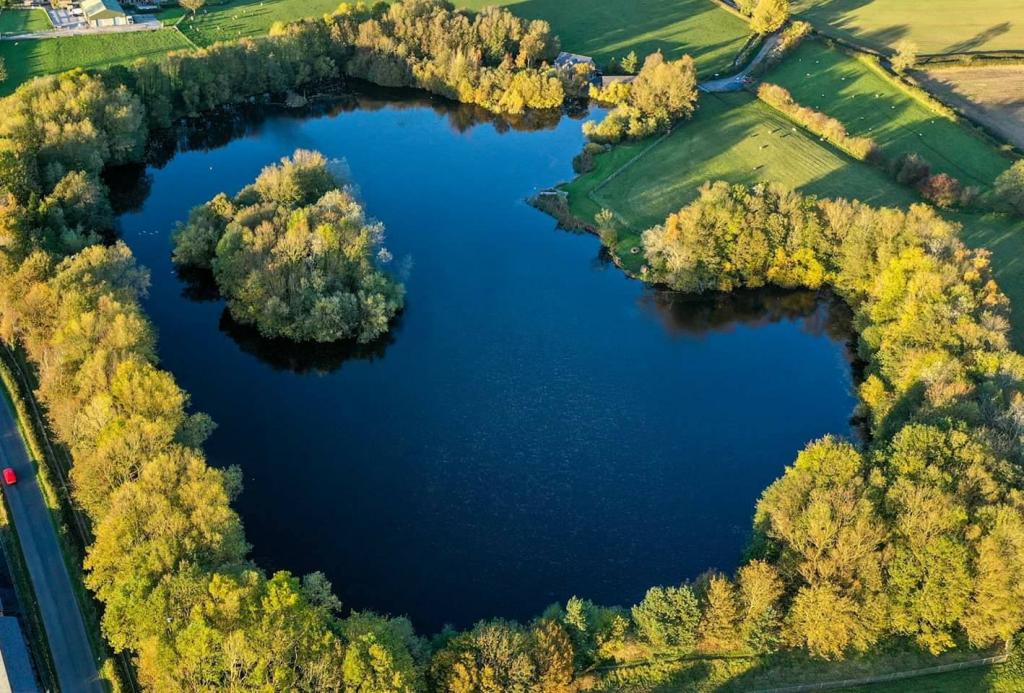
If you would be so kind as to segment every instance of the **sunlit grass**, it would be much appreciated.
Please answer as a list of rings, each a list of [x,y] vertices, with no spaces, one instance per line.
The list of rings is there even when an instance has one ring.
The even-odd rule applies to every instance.
[[[905,153],[917,152],[930,162],[935,170],[944,171],[960,180],[965,185],[990,186],[993,180],[1011,164],[1011,160],[999,152],[992,142],[984,140],[962,124],[955,123],[908,96],[904,91],[860,60],[817,41],[807,41],[780,65],[768,73],[765,79],[787,88],[798,103],[820,110],[841,121],[852,135],[872,137],[891,160]]]
[[[190,47],[187,41],[177,30],[167,30],[79,36],[54,39],[38,39],[0,42],[0,57],[4,57],[8,73],[8,80],[0,85],[0,95],[10,93],[24,81],[37,76],[62,72],[78,67],[97,68],[126,63],[140,58],[157,57],[170,51]]]
[[[914,41],[923,53],[956,53],[961,52],[1024,49],[1024,24],[1021,20],[1019,3],[1006,0],[908,0],[794,0],[795,11],[816,25],[844,38],[884,50],[903,37]]]
[[[35,32],[51,30],[53,27],[45,11],[37,8],[31,9],[12,9],[0,10],[0,34]]]

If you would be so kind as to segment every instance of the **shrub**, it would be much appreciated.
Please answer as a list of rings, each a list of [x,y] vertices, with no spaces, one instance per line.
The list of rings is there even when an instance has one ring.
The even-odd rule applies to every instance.
[[[894,162],[893,171],[893,175],[897,182],[904,185],[916,186],[926,180],[930,175],[930,167],[929,163],[916,153],[909,153],[902,156]]]
[[[994,187],[994,197],[1000,205],[1019,214],[1024,215],[1024,160],[1017,160],[1009,169],[1005,171],[996,179]]]
[[[946,173],[941,173],[930,176],[918,184],[918,189],[924,198],[942,208],[949,208],[955,206],[961,201],[963,190],[959,181]]]

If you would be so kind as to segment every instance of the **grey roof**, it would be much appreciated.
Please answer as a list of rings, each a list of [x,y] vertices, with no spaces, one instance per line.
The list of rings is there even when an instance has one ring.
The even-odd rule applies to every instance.
[[[0,693],[38,693],[39,689],[36,683],[24,638],[18,620],[13,617],[0,617]]]
[[[554,62],[555,67],[571,67],[580,64],[584,64],[596,67],[596,63],[592,57],[565,52],[562,52],[557,57]]]
[[[117,0],[82,0],[81,4],[81,8],[86,17],[91,18],[109,18],[117,16],[125,16],[125,12]]]

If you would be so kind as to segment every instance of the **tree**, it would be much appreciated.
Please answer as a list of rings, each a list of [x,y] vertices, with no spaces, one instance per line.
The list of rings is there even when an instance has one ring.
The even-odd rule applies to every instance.
[[[206,5],[206,0],[179,0],[179,4],[184,8],[192,12],[193,20],[196,16],[198,11]]]
[[[696,68],[693,60],[688,54],[675,61],[666,61],[659,51],[647,57],[641,70],[624,95],[624,100],[599,123],[588,122],[584,126],[585,135],[595,142],[610,143],[626,139],[637,139],[668,130],[678,120],[690,117],[695,110],[698,98]]]
[[[8,77],[8,73],[7,72],[5,59],[2,57],[0,57],[0,84],[6,81]]]
[[[1019,214],[1024,215],[1024,160],[1018,160],[997,178],[994,185],[994,193],[997,200]]]
[[[805,647],[813,656],[829,659],[841,659],[849,648],[863,650],[873,644],[874,639],[865,625],[857,602],[840,594],[834,586],[826,583],[801,589],[794,598],[787,621],[789,639],[792,644]]]
[[[642,637],[657,648],[666,648],[687,652],[694,648],[697,638],[697,630],[701,615],[698,601],[690,587],[684,585],[677,587],[653,587],[649,589],[641,603],[633,607],[632,616]]]
[[[942,208],[951,208],[959,202],[963,194],[963,190],[959,181],[946,173],[940,173],[929,177],[919,184],[919,190],[924,198]]]
[[[894,46],[894,53],[891,59],[891,63],[893,68],[896,72],[901,74],[915,65],[918,57],[918,47],[914,42],[908,39],[900,39]]]
[[[715,575],[710,578],[704,598],[703,616],[700,625],[700,635],[702,648],[712,651],[725,652],[736,651],[742,644],[742,633],[740,629],[741,615],[735,587],[728,579],[720,575]]]
[[[435,655],[431,664],[431,676],[437,690],[444,690],[453,693],[525,693],[537,689],[538,679],[537,667],[530,655],[530,642],[526,633],[516,624],[501,620],[479,622],[470,632],[455,636]]]
[[[571,639],[565,628],[556,619],[541,619],[531,630],[531,652],[538,674],[538,689],[544,693],[568,693],[573,690],[575,652]]]
[[[752,15],[751,26],[756,33],[763,34],[769,34],[775,32],[783,26],[790,16],[790,5],[789,0],[759,0]]]
[[[344,621],[342,629],[346,642],[344,669],[345,690],[355,693],[414,693],[425,689],[422,674],[415,660],[421,645],[407,619],[399,618],[388,619],[369,612],[361,612],[352,615]]]
[[[630,51],[622,60],[620,65],[623,71],[628,74],[635,74],[638,66],[638,58],[635,51]]]
[[[779,630],[781,623],[779,604],[784,588],[783,582],[776,568],[762,560],[755,560],[740,568],[737,577],[742,615],[741,632],[748,646],[756,652],[769,652],[775,649],[779,640]]]

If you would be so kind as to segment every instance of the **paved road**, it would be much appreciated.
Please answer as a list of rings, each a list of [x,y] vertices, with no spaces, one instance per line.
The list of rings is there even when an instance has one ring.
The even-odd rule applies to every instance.
[[[56,531],[47,508],[24,442],[17,427],[15,415],[6,397],[0,395],[0,465],[13,467],[19,482],[14,486],[4,488],[34,589],[61,689],[65,693],[103,693],[97,669],[71,579],[62,558]]]
[[[747,79],[751,71],[765,59],[776,46],[779,40],[779,34],[775,33],[767,38],[762,46],[751,62],[740,72],[731,76],[715,80],[706,81],[699,84],[699,90],[709,93],[742,91],[745,87]]]

